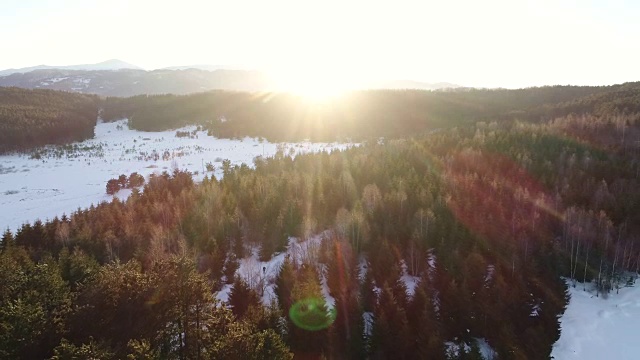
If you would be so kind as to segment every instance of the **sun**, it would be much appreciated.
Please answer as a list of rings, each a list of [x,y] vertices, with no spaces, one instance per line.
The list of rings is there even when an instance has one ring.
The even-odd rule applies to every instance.
[[[357,89],[357,84],[353,78],[343,72],[317,67],[313,69],[289,69],[280,72],[277,76],[278,88],[282,91],[292,93],[303,97],[312,102],[325,102],[340,96],[346,92]]]

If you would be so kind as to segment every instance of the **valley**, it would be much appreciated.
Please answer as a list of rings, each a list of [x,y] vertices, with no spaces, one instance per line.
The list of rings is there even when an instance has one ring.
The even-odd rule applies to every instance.
[[[80,208],[87,208],[113,198],[105,193],[106,180],[135,172],[146,177],[153,173],[172,172],[176,169],[193,173],[195,181],[201,181],[205,176],[221,178],[223,170],[223,161],[228,160],[230,165],[252,165],[255,157],[272,157],[279,152],[283,157],[312,152],[341,150],[353,146],[349,144],[327,143],[276,143],[250,138],[236,140],[215,138],[207,135],[207,131],[198,131],[195,126],[159,132],[149,132],[130,130],[126,119],[112,122],[98,122],[95,128],[95,138],[63,146],[50,146],[23,153],[0,155],[0,227],[16,231],[24,222],[32,222],[38,219],[44,221],[72,213]],[[125,188],[114,195],[124,201],[132,190]],[[176,137],[178,131],[190,132],[191,137]],[[207,164],[213,165],[215,171],[207,170]]]

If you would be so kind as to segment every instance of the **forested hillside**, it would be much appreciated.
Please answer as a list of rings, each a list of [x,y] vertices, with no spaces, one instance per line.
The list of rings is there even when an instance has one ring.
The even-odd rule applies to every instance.
[[[347,151],[255,160],[255,169],[223,163],[224,177],[194,184],[190,174],[178,171],[151,177],[141,192],[135,191],[128,200],[106,203],[51,221],[26,224],[15,233],[6,232],[2,240],[0,310],[0,346],[5,358],[68,358],[73,355],[103,358],[248,358],[344,358],[447,359],[445,342],[461,343],[482,337],[504,359],[546,359],[559,335],[558,320],[568,302],[562,277],[595,282],[601,292],[613,291],[630,280],[626,271],[637,272],[640,262],[640,161],[638,114],[624,109],[599,114],[595,107],[581,115],[571,114],[535,124],[486,122],[404,139],[367,142]],[[324,232],[322,243],[314,252],[287,258],[273,280],[277,301],[267,307],[259,302],[264,286],[235,276],[239,261],[256,248],[264,261],[283,251],[291,235],[301,240]],[[226,284],[233,284],[229,311],[211,296]],[[325,282],[335,302],[335,318],[327,310],[321,288]],[[415,292],[407,289],[406,276],[420,277]],[[478,358],[479,350],[473,346],[458,358]],[[301,327],[296,315],[308,313],[306,320],[317,326]]]
[[[538,122],[573,113],[609,113],[613,110],[626,111],[636,111],[637,105],[627,108],[628,103],[638,104],[637,95],[640,91],[640,84],[631,83],[622,85],[598,87],[557,86],[514,90],[498,89],[459,89],[444,91],[395,90],[376,90],[352,92],[320,103],[310,102],[302,97],[284,93],[239,93],[219,91],[181,96],[173,95],[141,96],[129,98],[106,98],[103,117],[109,121],[127,117],[134,129],[155,131],[175,128],[188,124],[202,124],[209,128],[212,135],[219,137],[264,137],[271,141],[332,140],[339,138],[365,139],[382,137],[393,138],[413,135],[435,129],[472,124],[478,121],[520,120]]]
[[[143,94],[185,94],[220,89],[232,91],[267,91],[275,87],[272,79],[262,72],[245,70],[230,70],[220,69],[213,71],[205,71],[196,69],[174,70],[162,69],[147,71],[141,69],[95,70],[66,69],[53,68],[49,69],[38,69],[33,71],[16,73],[0,77],[0,86],[12,86],[31,89],[48,89],[99,95],[104,96],[133,96]]]
[[[57,144],[83,140],[93,137],[99,106],[99,99],[95,96],[47,90],[29,90],[17,88],[8,88],[0,87],[0,153],[15,150],[25,150],[37,146],[48,144]]]
[[[499,122],[523,121],[536,123],[571,114],[625,114],[638,112],[640,105],[640,85],[634,82],[621,85],[598,87],[560,86],[511,90],[458,89],[442,91],[398,90],[376,90],[352,92],[325,102],[315,103],[299,96],[285,93],[252,93],[217,91],[188,95],[141,95],[128,98],[109,97],[104,100],[94,96],[43,90],[27,90],[15,88],[0,88],[0,152],[28,149],[47,144],[72,142],[92,137],[99,106],[103,108],[102,117],[107,121],[129,117],[129,125],[136,130],[159,131],[193,124],[206,126],[210,135],[224,138],[245,137],[262,137],[272,141],[299,141],[307,138],[315,141],[358,140],[407,137],[437,129],[472,125],[478,121]]]

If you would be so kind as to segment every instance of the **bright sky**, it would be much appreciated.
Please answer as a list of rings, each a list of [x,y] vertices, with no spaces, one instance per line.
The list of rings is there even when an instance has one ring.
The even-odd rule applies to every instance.
[[[191,64],[232,65],[271,71],[289,80],[346,84],[373,79],[407,79],[431,82],[445,81],[468,86],[499,87],[517,87],[552,84],[586,84],[601,85],[640,80],[640,1],[539,0],[527,2],[512,0],[433,1],[265,0],[188,0],[172,1],[150,0],[4,0],[0,17],[1,50],[0,69],[40,65],[65,65],[97,62],[117,58],[148,69]]]

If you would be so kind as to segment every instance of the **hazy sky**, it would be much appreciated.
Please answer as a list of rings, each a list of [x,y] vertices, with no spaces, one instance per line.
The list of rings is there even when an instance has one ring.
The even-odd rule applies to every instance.
[[[226,64],[268,70],[299,81],[349,82],[365,79],[409,79],[434,82],[445,81],[469,86],[514,87],[553,84],[608,84],[640,80],[640,1],[537,0],[525,3],[513,0],[440,1],[258,0],[226,0],[222,1],[100,0],[11,0],[3,1],[0,16],[0,69],[38,65],[62,65],[97,62],[117,58],[148,69],[177,65],[204,64]]]

